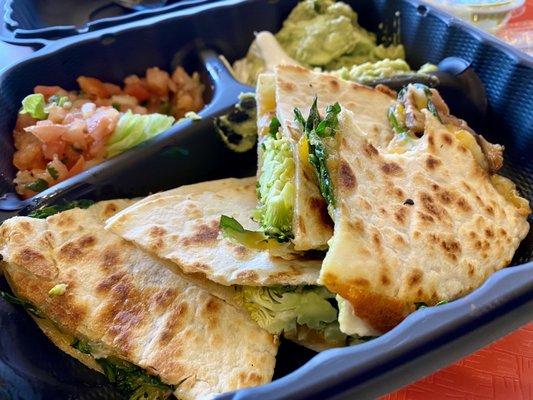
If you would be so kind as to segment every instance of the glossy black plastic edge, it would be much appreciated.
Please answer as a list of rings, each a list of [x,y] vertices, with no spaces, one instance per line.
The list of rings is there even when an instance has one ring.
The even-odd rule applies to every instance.
[[[265,386],[221,395],[219,399],[227,400],[262,399],[309,399],[372,398],[427,374],[489,342],[520,325],[531,320],[533,301],[533,262],[498,271],[481,287],[469,295],[446,305],[420,310],[410,316],[390,333],[370,342],[349,348],[336,349],[321,353],[298,370]],[[456,25],[477,37],[482,42],[498,47],[511,54],[518,62],[531,67],[531,58],[496,39],[440,11],[435,12],[428,5],[429,13],[435,13],[450,26]],[[228,0],[213,5],[201,6],[159,17],[166,18],[192,14],[214,7],[230,6],[245,0]],[[61,40],[38,52],[32,59],[46,56],[59,47],[75,44],[85,39],[78,37]],[[124,25],[120,29],[152,23],[157,17]],[[107,33],[113,33],[113,28],[104,31],[88,34],[83,37],[92,38]],[[403,0],[417,6],[420,2],[413,0]]]
[[[43,28],[29,29],[20,28],[18,21],[14,18],[13,0],[6,0],[4,4],[3,15],[4,22],[6,30],[12,34],[7,36],[5,30],[2,39],[14,44],[27,45],[45,45],[50,42],[46,39],[50,37],[64,38],[115,26],[134,21],[184,9],[190,7],[210,3],[217,0],[182,0],[176,3],[154,9],[148,9],[141,11],[135,11],[130,14],[120,16],[103,18],[93,21],[88,22],[81,27],[77,27],[73,25],[60,25]]]

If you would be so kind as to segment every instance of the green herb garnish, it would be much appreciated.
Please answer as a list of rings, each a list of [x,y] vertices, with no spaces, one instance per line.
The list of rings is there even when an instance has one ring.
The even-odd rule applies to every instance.
[[[120,111],[120,107],[121,108],[119,103],[117,103],[113,102],[111,105],[112,107],[118,111]]]
[[[34,211],[28,214],[29,217],[43,219],[60,212],[75,208],[80,208],[85,209],[89,207],[94,204],[94,201],[85,199],[77,200],[78,201],[67,202],[41,208]]]
[[[317,98],[315,97],[307,120],[304,119],[301,113],[298,109],[294,109],[295,120],[301,124],[303,128],[307,138],[309,146],[309,162],[314,166],[318,179],[320,191],[322,195],[327,202],[328,206],[335,207],[335,201],[333,185],[327,165],[328,154],[323,139],[334,136],[338,127],[338,121],[337,117],[341,110],[340,104],[336,103],[327,107],[326,112],[326,117],[322,120],[319,114],[317,103]]]
[[[86,341],[75,338],[71,346],[72,347],[76,349],[85,354],[91,354],[91,348],[88,342]]]
[[[56,168],[52,166],[47,166],[46,169],[50,175],[54,180],[57,180],[59,178],[59,174]]]
[[[278,118],[274,117],[273,117],[269,125],[269,133],[271,137],[275,139],[279,130],[279,129],[281,126],[280,122],[279,122]]]
[[[105,358],[99,358],[94,360],[102,367],[104,373],[110,382],[114,384],[119,390],[129,395],[129,400],[160,400],[167,399],[171,394],[173,388],[169,385],[163,384],[158,377],[149,374],[143,369],[133,364],[121,359],[114,357],[109,357]]]
[[[44,317],[40,311],[38,310],[36,306],[29,302],[21,299],[6,292],[0,291],[0,297],[1,297],[8,302],[12,304],[20,306],[30,313],[39,318],[44,318]]]
[[[42,178],[38,178],[37,180],[31,183],[25,185],[25,188],[35,192],[40,192],[48,188],[49,186],[48,182]]]
[[[47,118],[48,114],[45,109],[46,103],[43,94],[34,94],[26,96],[22,101],[22,110],[19,112],[22,114],[28,114],[32,117],[39,120],[43,120]]]

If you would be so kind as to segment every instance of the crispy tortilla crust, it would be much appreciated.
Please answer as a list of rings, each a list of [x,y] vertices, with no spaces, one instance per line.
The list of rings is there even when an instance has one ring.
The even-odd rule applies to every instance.
[[[357,316],[362,319],[379,332],[386,332],[390,330],[400,323],[410,312],[414,311],[414,307],[409,307],[405,304],[394,297],[381,294],[377,292],[369,291],[362,287],[356,285],[344,283],[331,274],[325,274],[322,278],[322,283],[331,291],[340,295],[351,304]]]
[[[490,174],[481,166],[473,153],[465,147],[458,132],[441,124],[432,114],[425,110],[425,133],[416,143],[416,147],[399,154],[373,146],[365,132],[356,124],[350,111],[343,109],[339,117],[339,128],[329,150],[331,158],[330,171],[338,204],[334,214],[335,230],[321,270],[320,282],[349,301],[357,315],[382,332],[393,327],[414,309],[414,302],[424,302],[431,305],[443,300],[449,301],[466,294],[478,287],[494,272],[509,264],[518,246],[529,230],[527,219],[530,209],[521,201],[511,201],[493,185]]]
[[[122,200],[98,203],[86,210],[73,209],[42,220],[23,217],[11,218],[0,227],[0,252],[5,262],[4,271],[16,295],[36,305],[54,324],[60,331],[101,343],[106,348],[113,350],[113,355],[123,358],[160,377],[164,383],[177,385],[180,399],[207,399],[219,393],[268,382],[272,377],[278,340],[258,327],[246,314],[193,284],[188,280],[166,268],[163,262],[139,250],[119,237],[103,229],[104,220],[131,203]],[[49,296],[48,291],[58,283],[67,283],[66,293],[59,296]]]
[[[392,137],[392,132],[387,119],[387,110],[393,102],[391,95],[382,91],[344,80],[329,74],[317,73],[301,67],[290,65],[276,66],[276,112],[282,127],[283,135],[291,140],[295,163],[295,181],[297,190],[295,195],[293,224],[294,238],[293,242],[296,250],[325,249],[333,231],[332,221],[327,213],[325,201],[317,204],[321,197],[315,171],[304,155],[300,154],[298,142],[303,134],[301,127],[294,121],[294,107],[299,108],[305,118],[316,95],[318,99],[318,107],[323,117],[328,105],[338,102],[348,109],[354,112],[357,122],[367,132],[371,142],[378,146],[388,143]]]

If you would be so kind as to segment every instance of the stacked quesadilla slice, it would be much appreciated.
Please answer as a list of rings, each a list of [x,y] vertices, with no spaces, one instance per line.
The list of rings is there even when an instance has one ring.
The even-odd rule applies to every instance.
[[[277,339],[259,327],[245,313],[198,286],[189,276],[168,270],[163,261],[135,247],[111,232],[104,230],[104,222],[116,212],[134,202],[119,200],[102,202],[85,209],[74,209],[49,217],[45,220],[17,216],[5,222],[0,228],[0,252],[5,275],[16,296],[33,311],[33,317],[43,331],[59,348],[88,366],[107,375],[116,386],[132,398],[163,399],[174,393],[179,399],[209,399],[220,393],[269,382],[272,378],[277,348]],[[210,282],[203,284],[209,289]],[[224,290],[220,287],[210,291]]]
[[[274,334],[281,334],[315,350],[345,345],[349,339],[338,330],[336,303],[333,294],[317,284],[322,259],[308,253],[304,256],[294,254],[290,257],[286,254],[278,255],[272,251],[272,240],[258,234],[258,224],[249,217],[257,205],[255,178],[235,179],[231,178],[186,186],[151,196],[118,213],[107,222],[106,228],[148,252],[171,263],[173,271],[204,277],[223,286],[225,290],[209,289],[214,294],[247,311],[260,326]],[[229,221],[225,226],[224,219]]]
[[[416,302],[432,305],[465,295],[483,283],[491,273],[509,264],[516,249],[529,230],[527,218],[530,212],[528,202],[519,196],[513,183],[494,172],[502,164],[501,146],[491,144],[471,131],[465,122],[452,117],[437,91],[411,84],[399,94],[398,100],[388,112],[395,137],[385,146],[376,144],[373,135],[365,130],[355,114],[341,103],[331,104],[321,116],[315,100],[306,121],[297,109],[295,115],[310,144],[309,159],[320,156],[320,163],[314,164],[320,188],[334,222],[334,233],[321,269],[320,282],[339,296],[341,330],[347,334],[361,334],[370,330],[378,334],[390,330],[415,309]],[[306,90],[306,85],[302,83],[295,91]]]

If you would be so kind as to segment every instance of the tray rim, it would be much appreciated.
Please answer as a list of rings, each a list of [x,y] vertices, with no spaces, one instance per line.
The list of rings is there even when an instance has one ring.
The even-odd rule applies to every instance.
[[[441,307],[429,308],[412,314],[390,333],[372,341],[355,347],[330,350],[316,356],[302,367],[290,374],[264,386],[221,395],[219,399],[251,399],[259,393],[265,394],[264,399],[273,398],[280,399],[285,398],[298,399],[302,394],[290,397],[282,396],[270,397],[274,391],[293,387],[300,380],[302,375],[317,363],[325,363],[334,358],[341,357],[356,357],[358,352],[369,351],[392,341],[405,329],[425,319],[436,320],[444,316],[457,313],[472,324],[472,319],[465,306],[477,302],[484,311],[478,318],[485,316],[495,321],[503,318],[514,310],[500,311],[497,297],[489,290],[503,290],[499,284],[507,279],[515,278],[523,275],[528,278],[533,276],[533,262],[530,262],[501,270],[491,276],[482,286],[466,296]],[[19,65],[37,61],[61,49],[117,32],[124,32],[169,19],[182,18],[215,8],[228,7],[245,2],[247,0],[224,0],[219,2],[197,6],[164,15],[145,19],[77,36],[61,39],[46,46],[17,65],[12,65],[1,71],[0,78],[14,70]],[[498,48],[515,59],[518,64],[522,64],[529,68],[533,68],[533,58],[475,27],[468,26],[462,21],[428,5],[428,13],[432,13],[442,19],[450,27],[455,26],[476,36],[481,42]],[[527,310],[519,316],[522,321],[529,316],[528,312],[533,305],[533,279],[522,279],[507,295],[510,302],[520,297],[515,290],[519,289]],[[426,331],[425,341],[417,342],[418,347],[430,346],[423,355],[429,355],[443,346],[431,349],[430,343],[436,340],[435,331]],[[323,377],[314,381],[320,385],[307,386],[314,394],[319,390],[334,390],[335,383],[325,382]],[[461,331],[465,324],[460,324],[455,316],[456,325],[451,325],[437,336],[442,336],[454,330]],[[351,365],[344,368],[344,376],[339,375],[342,380],[351,379],[349,375],[355,367]],[[402,0],[416,6],[427,3],[415,0]],[[463,334],[479,332],[474,326]],[[472,350],[471,346],[462,350],[464,354]],[[418,376],[429,373],[431,369],[427,369]],[[344,394],[336,392],[333,396],[340,396]],[[504,332],[508,327],[504,327],[500,332]],[[490,296],[484,298],[487,291]],[[368,377],[368,381],[377,377]],[[383,363],[391,362],[390,358]],[[385,347],[379,351],[384,352]],[[344,387],[345,391],[351,389]]]

